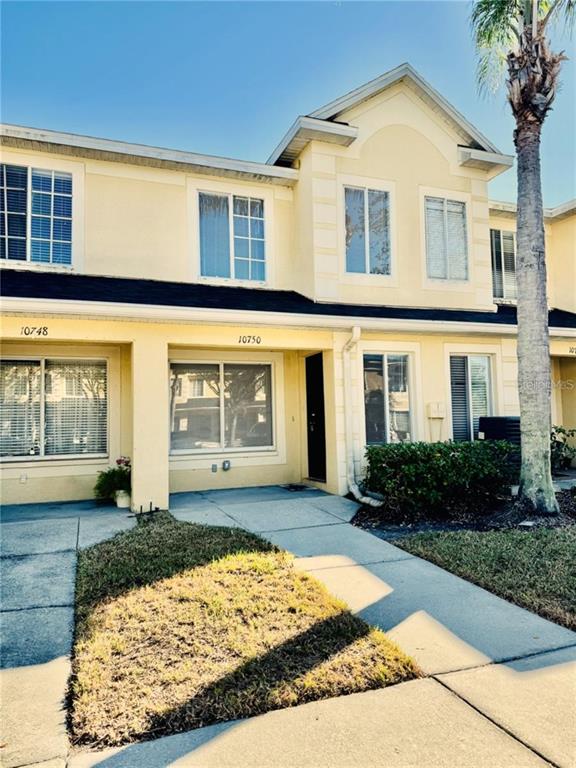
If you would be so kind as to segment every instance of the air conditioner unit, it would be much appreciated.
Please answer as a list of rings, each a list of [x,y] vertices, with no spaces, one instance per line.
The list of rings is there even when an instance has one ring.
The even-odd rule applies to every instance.
[[[491,440],[505,440],[515,445],[520,449],[521,440],[520,433],[520,416],[511,416],[509,417],[480,417],[479,422],[478,439]],[[515,466],[520,464],[520,451],[519,449],[512,462]]]

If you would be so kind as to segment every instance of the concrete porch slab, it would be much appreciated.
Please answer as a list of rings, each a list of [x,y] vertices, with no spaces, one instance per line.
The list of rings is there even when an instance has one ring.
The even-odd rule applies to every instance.
[[[102,505],[93,500],[60,502],[50,502],[10,505],[3,506],[0,517],[2,523],[15,522],[25,520],[39,520],[80,517],[84,515],[115,513],[116,509],[113,505]]]
[[[0,614],[0,667],[7,668],[43,664],[58,658],[67,656],[70,652],[72,642],[74,621],[74,611],[71,607],[42,608],[14,611],[5,611]]]
[[[369,623],[382,629],[409,654],[413,656],[424,671],[430,674],[452,671],[555,649],[576,643],[576,634],[510,603],[419,558],[413,558],[394,562],[384,562],[371,565],[325,568],[316,560],[313,574],[333,593],[348,603],[352,609]]]
[[[128,510],[120,510],[116,509],[116,515],[97,515],[90,517],[84,517],[79,519],[79,525],[78,548],[85,548],[111,538],[117,534],[124,531],[129,530],[136,525],[136,519],[129,516]]]
[[[78,530],[78,521],[74,518],[60,519],[25,521],[6,523],[0,526],[1,543],[0,548],[2,557],[18,555],[31,555],[69,550],[73,551],[76,547]]]
[[[380,690],[325,700],[269,713],[245,720],[220,724],[116,750],[108,750],[98,753],[79,753],[71,757],[68,768],[168,768],[268,768],[366,768],[488,768],[544,768],[547,764],[527,748],[495,726],[433,680],[418,680]]]
[[[9,768],[58,760],[64,762],[68,751],[65,700],[69,670],[68,659],[61,657],[47,663],[2,670],[0,674],[0,697],[3,702],[9,702],[9,706],[4,706],[0,734],[0,740],[6,744],[1,750],[2,766]]]
[[[337,517],[319,509],[311,503],[302,498],[298,499],[287,499],[239,504],[228,504],[220,503],[219,507],[228,515],[238,521],[241,526],[253,532],[274,531],[298,528],[299,529],[317,526],[336,525],[341,522]]]
[[[303,528],[294,530],[278,531],[266,533],[266,538],[276,545],[292,552],[298,557],[341,556],[346,557],[349,565],[371,563],[390,560],[411,559],[412,555],[359,529],[345,523],[339,523],[320,528]]]
[[[199,506],[191,508],[176,509],[171,508],[170,512],[176,520],[192,523],[211,526],[230,527],[241,527],[239,523],[223,511],[213,503],[209,503],[209,506],[205,507]]]
[[[203,494],[199,492],[182,492],[178,493],[171,493],[169,499],[169,511],[172,512],[175,510],[209,509],[215,507],[215,503],[209,499]]]
[[[317,508],[330,513],[345,522],[350,522],[360,507],[358,503],[340,496],[327,496],[315,498],[311,503]]]
[[[571,648],[531,657],[512,662],[438,676],[443,683],[472,705],[515,736],[561,768],[573,768],[576,764],[576,646]]]
[[[324,492],[315,488],[307,488],[301,491],[291,491],[284,487],[276,485],[271,486],[263,486],[239,488],[219,489],[204,491],[201,494],[207,499],[214,502],[219,505],[226,504],[239,504],[264,501],[269,501],[286,500],[298,498],[314,498],[329,495]]]
[[[2,597],[2,607],[3,611],[50,606],[66,606],[73,605],[76,558],[76,552],[60,552],[2,559],[1,563],[3,592]]]

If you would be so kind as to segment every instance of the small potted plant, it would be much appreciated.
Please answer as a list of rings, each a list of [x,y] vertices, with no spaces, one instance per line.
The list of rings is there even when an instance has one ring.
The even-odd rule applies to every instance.
[[[131,467],[130,458],[122,456],[116,460],[116,464],[103,471],[99,472],[94,491],[96,498],[101,501],[115,501],[118,508],[126,509],[130,507],[131,499],[130,495],[131,489]]]

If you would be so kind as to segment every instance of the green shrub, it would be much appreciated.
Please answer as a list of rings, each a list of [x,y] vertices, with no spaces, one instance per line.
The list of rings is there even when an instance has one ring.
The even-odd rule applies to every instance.
[[[100,501],[114,501],[116,492],[121,491],[131,492],[131,466],[130,459],[126,457],[121,457],[116,460],[116,464],[98,473],[98,475],[94,490],[95,497]]]
[[[366,485],[368,491],[381,494],[385,502],[383,512],[387,510],[417,519],[437,518],[446,519],[466,511],[479,513],[491,511],[498,496],[508,491],[514,472],[510,462],[518,448],[504,441],[476,441],[457,443],[450,442],[428,443],[422,442],[368,446],[366,451],[368,462]]]
[[[572,440],[576,438],[576,429],[568,429],[561,426],[553,426],[551,434],[551,467],[553,472],[564,470],[570,467],[573,459],[576,458],[576,447],[568,443],[568,440]]]

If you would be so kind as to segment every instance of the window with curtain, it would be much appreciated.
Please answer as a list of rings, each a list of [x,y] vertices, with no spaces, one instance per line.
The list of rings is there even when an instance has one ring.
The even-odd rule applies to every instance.
[[[255,198],[231,195],[200,193],[199,199],[201,276],[229,278],[264,282],[266,278],[265,257],[264,200]]]
[[[39,359],[34,361],[24,360],[3,360],[1,364],[0,385],[0,448],[2,457],[106,455],[108,447],[108,411],[107,366],[105,361]]]
[[[346,272],[389,275],[391,271],[389,193],[383,191],[352,187],[345,187]]]
[[[516,263],[515,248],[515,237],[513,232],[491,229],[491,245],[493,292],[494,298],[517,299],[515,261]]]
[[[170,402],[171,452],[216,451],[272,447],[274,443],[272,409],[272,370],[270,364],[250,363],[182,363],[172,362],[170,368]]]
[[[405,354],[393,354],[365,354],[363,360],[366,438],[367,444],[407,442],[412,440],[409,374],[409,356]]]
[[[450,373],[453,439],[457,441],[463,441],[476,439],[478,434],[479,417],[490,415],[492,411],[490,373],[490,358],[486,355],[452,355],[450,359]]]
[[[22,166],[1,164],[0,172],[0,258],[8,260],[47,264],[68,265],[72,264],[72,174]]]
[[[425,196],[425,229],[427,272],[428,277],[432,279],[459,280],[468,280],[468,256],[466,214],[466,206],[464,202],[435,197]]]

